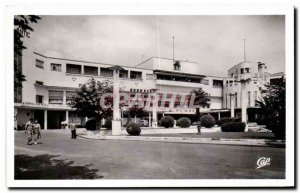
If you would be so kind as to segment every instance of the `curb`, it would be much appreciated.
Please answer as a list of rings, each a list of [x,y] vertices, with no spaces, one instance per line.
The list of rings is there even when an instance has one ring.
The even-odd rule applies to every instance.
[[[156,137],[134,136],[106,136],[92,135],[94,136],[88,135],[80,134],[77,136],[85,139],[100,140],[111,140],[132,141],[157,142],[176,143],[197,144],[206,144],[227,145],[233,145],[254,146],[260,146],[267,147],[272,146],[281,147],[285,147],[285,141],[281,140],[277,140],[257,139],[235,139],[221,138],[218,140],[214,140],[211,138],[199,138],[177,137]]]

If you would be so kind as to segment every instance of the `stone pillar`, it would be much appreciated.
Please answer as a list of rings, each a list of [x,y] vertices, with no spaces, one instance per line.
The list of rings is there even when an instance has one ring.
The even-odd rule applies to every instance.
[[[242,122],[243,122],[247,125],[247,113],[246,100],[247,102],[246,98],[245,89],[246,84],[247,83],[243,82],[241,84],[241,110]],[[245,127],[247,128],[247,126]]]
[[[47,130],[47,118],[48,120],[47,115],[47,111],[45,108],[44,113],[44,130]]]
[[[114,82],[113,83],[113,112],[112,129],[112,135],[120,135],[121,133],[121,129],[120,112],[119,105],[120,101],[119,86],[119,70],[115,69],[114,68],[113,74],[113,78]]]
[[[69,126],[69,112],[70,111],[66,110],[66,119],[67,127],[66,127],[68,130]]]
[[[231,108],[230,106],[231,110],[231,117],[234,117],[234,94],[230,94],[230,100]]]
[[[156,128],[157,126],[157,113],[158,103],[158,99],[157,95],[153,98],[155,99],[151,102],[153,103],[152,108],[152,117],[153,115],[152,122],[152,127]]]
[[[101,72],[100,71],[100,67],[98,67],[98,76],[100,76]]]
[[[151,112],[149,112],[149,117],[148,115],[149,121],[148,119],[149,127],[151,127]]]
[[[220,120],[220,112],[218,112],[218,120]]]
[[[81,74],[84,74],[84,65],[81,65]]]
[[[63,105],[66,105],[67,104],[66,99],[66,91],[63,91]]]

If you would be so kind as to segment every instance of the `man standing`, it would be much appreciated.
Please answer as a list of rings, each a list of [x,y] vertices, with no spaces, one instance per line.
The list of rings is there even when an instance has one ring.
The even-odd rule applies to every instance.
[[[71,139],[76,139],[76,126],[74,122],[73,124],[73,119],[70,124],[71,134]]]
[[[36,119],[34,125],[33,123],[34,133],[34,144],[37,144],[38,139],[42,138],[41,137],[41,127],[37,120]]]
[[[32,141],[33,133],[33,120],[31,117],[30,120],[26,123],[25,128],[25,134],[27,134],[28,141],[27,142],[28,145],[32,145],[29,143]]]

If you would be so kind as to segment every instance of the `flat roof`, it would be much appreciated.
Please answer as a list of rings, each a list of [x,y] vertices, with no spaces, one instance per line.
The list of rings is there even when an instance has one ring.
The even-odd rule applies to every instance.
[[[45,58],[54,59],[67,61],[76,62],[80,62],[92,64],[98,64],[110,66],[120,66],[128,68],[132,68],[135,69],[135,68],[139,69],[152,70],[150,69],[139,67],[132,66],[122,65],[112,64],[97,62],[90,61],[78,60],[64,58],[52,57],[46,56],[42,54],[36,52],[32,52],[35,54]]]

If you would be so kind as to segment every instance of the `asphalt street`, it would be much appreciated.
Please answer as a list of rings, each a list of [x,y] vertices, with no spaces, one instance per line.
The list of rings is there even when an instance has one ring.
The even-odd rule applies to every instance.
[[[78,138],[76,139],[71,139],[71,133],[64,131],[42,131],[42,143],[37,145],[26,145],[27,139],[23,131],[15,131],[15,166],[16,172],[15,177],[18,179],[30,178],[37,179],[105,179],[272,179],[285,178],[285,148],[240,146],[201,144],[190,144],[134,141],[102,140],[94,140]],[[257,169],[257,160],[262,157],[266,157],[271,159],[270,165]]]

